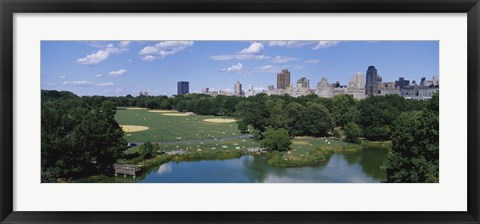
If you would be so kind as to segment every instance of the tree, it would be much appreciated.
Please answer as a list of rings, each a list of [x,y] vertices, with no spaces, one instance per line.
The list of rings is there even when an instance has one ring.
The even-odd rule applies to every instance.
[[[284,109],[285,108],[284,103],[284,101],[280,99],[281,100],[268,100],[267,103],[267,108],[269,112],[270,116],[267,120],[267,125],[270,127],[278,129],[279,128],[287,128],[287,116]]]
[[[345,141],[347,142],[356,143],[360,143],[360,138],[362,134],[361,129],[358,125],[352,122],[351,122],[344,126],[345,136]]]
[[[265,102],[268,97],[266,94],[259,94],[255,96],[247,98],[247,99],[239,103],[236,108],[236,114],[238,119],[243,121],[250,125],[255,129],[259,130],[262,134],[266,130],[267,124],[268,119],[270,115],[265,104]]]
[[[44,100],[42,95],[41,127],[42,149],[41,147],[42,182],[54,182],[59,178],[72,178],[94,174],[111,169],[114,161],[122,156],[127,144],[123,137],[123,131],[114,119],[115,109],[113,102],[103,97],[81,98],[75,96],[71,93],[66,93],[64,97],[50,97]],[[47,95],[56,95],[48,92],[41,92]]]
[[[337,95],[332,98],[332,108],[331,113],[334,119],[337,126],[339,126],[344,127],[347,123],[356,121],[357,120],[359,115],[357,107],[357,103],[353,97],[353,96],[345,94],[340,94],[342,95]]]
[[[265,133],[265,138],[261,141],[261,146],[271,151],[284,151],[288,150],[292,142],[291,141],[288,131],[284,129],[267,129]]]
[[[238,121],[238,129],[239,129],[241,133],[248,133],[248,125],[247,123],[242,121]]]
[[[325,136],[329,134],[335,126],[333,118],[326,107],[316,103],[311,103],[307,108],[304,113],[303,112],[299,123],[301,128],[303,128],[303,134],[310,136]]]
[[[384,168],[387,174],[387,178],[386,182],[406,182],[411,183],[438,182],[439,178],[439,137],[438,94],[430,100],[427,108],[422,111],[410,112],[403,112],[395,121],[392,136],[392,150],[388,155],[387,159],[384,163]]]
[[[151,142],[145,142],[145,143],[141,145],[138,147],[138,151],[139,155],[143,158],[151,158],[154,152],[154,148]]]
[[[405,104],[405,100],[402,96],[394,95],[387,95],[385,96],[371,96],[367,98],[359,103],[359,111],[360,113],[358,118],[359,124],[362,128],[364,137],[369,140],[376,141],[383,141],[391,139],[393,121],[400,115],[400,113],[406,110]]]
[[[287,106],[285,110],[286,114],[286,121],[289,132],[291,136],[299,135],[303,134],[304,127],[302,126],[301,121],[302,117],[306,110],[306,107],[296,102],[292,102]]]

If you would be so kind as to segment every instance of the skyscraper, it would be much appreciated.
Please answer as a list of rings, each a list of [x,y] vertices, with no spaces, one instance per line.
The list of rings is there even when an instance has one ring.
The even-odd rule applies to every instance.
[[[242,88],[242,84],[237,80],[234,85],[234,95],[237,96],[242,96],[243,94]]]
[[[395,88],[403,89],[404,87],[409,85],[410,83],[410,81],[409,80],[405,80],[404,77],[400,77],[398,81],[395,81]]]
[[[179,95],[188,94],[189,92],[189,82],[185,81],[179,81],[177,84],[177,95]]]
[[[284,69],[279,73],[277,73],[277,89],[288,89],[286,88],[290,87],[290,71],[289,73],[288,69]]]
[[[308,89],[310,88],[310,84],[309,79],[308,79],[305,77],[300,77],[302,78],[298,79],[297,84],[297,88],[304,88]]]
[[[366,77],[365,92],[367,96],[370,96],[375,94],[378,93],[378,80],[377,69],[373,66],[369,66],[367,69],[366,73]]]

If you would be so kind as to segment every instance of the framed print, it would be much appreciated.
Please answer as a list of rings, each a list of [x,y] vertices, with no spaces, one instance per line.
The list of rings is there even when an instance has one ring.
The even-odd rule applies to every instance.
[[[338,1],[187,1],[4,1],[0,3],[2,13],[1,66],[1,211],[1,223],[106,223],[209,223],[213,222],[260,223],[338,223],[379,222],[420,223],[424,222],[479,223],[478,124],[479,1]]]

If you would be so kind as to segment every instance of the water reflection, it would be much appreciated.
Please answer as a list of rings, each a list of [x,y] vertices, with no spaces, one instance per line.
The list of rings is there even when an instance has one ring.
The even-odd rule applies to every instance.
[[[108,182],[125,183],[133,183],[137,182],[146,183],[353,183],[351,182],[363,183],[380,182],[385,179],[385,173],[380,168],[387,155],[387,150],[381,149],[366,149],[356,152],[334,153],[326,164],[314,167],[287,168],[275,167],[268,165],[267,159],[263,155],[255,156],[243,156],[237,159],[223,160],[193,161],[195,162],[169,162],[153,168],[136,178],[119,176]]]

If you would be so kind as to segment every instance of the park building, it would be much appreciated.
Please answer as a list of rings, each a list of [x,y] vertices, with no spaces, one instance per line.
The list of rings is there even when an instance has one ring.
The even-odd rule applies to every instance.
[[[177,82],[177,95],[181,95],[188,94],[189,92],[189,82],[187,81],[181,81]]]
[[[279,73],[277,73],[277,89],[288,89],[286,88],[290,87],[290,71],[289,73],[288,69],[284,69]]]

